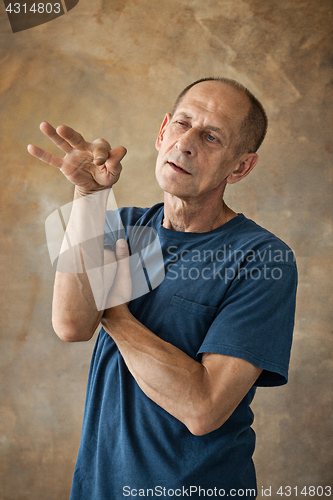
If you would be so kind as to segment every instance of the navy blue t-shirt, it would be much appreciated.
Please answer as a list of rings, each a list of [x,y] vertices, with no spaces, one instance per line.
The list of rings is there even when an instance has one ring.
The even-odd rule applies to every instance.
[[[256,383],[226,422],[217,430],[202,436],[193,436],[185,425],[156,404],[143,393],[128,370],[113,340],[102,328],[98,336],[91,361],[81,442],[72,487],[71,500],[119,500],[125,498],[192,498],[232,496],[233,498],[256,497],[256,480],[252,456],[255,444],[255,435],[251,427],[253,416],[250,405],[255,393],[255,386],[272,386],[286,384],[294,320],[297,275],[294,253],[282,241],[241,214],[215,230],[205,233],[176,232],[162,227],[163,203],[148,209],[125,208],[108,216],[114,228],[114,217],[120,217],[119,227],[124,227],[124,235],[129,227],[144,227],[156,229],[162,249],[166,276],[160,285],[129,303],[130,312],[145,326],[162,339],[176,346],[194,359],[200,361],[202,353],[216,353],[242,358],[263,369]],[[117,231],[106,234],[105,244],[113,249]]]

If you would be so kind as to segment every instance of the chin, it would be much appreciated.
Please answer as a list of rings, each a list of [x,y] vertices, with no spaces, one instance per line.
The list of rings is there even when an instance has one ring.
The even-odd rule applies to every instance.
[[[192,194],[187,190],[178,186],[178,187],[168,185],[166,186],[161,187],[165,193],[171,196],[176,197],[180,199],[185,201],[186,200],[194,197],[196,196]]]
[[[183,183],[178,182],[171,177],[165,175],[161,172],[156,172],[156,178],[159,185],[162,190],[170,195],[175,196],[179,198],[184,199],[196,196],[196,193],[193,193],[193,190],[189,184]]]

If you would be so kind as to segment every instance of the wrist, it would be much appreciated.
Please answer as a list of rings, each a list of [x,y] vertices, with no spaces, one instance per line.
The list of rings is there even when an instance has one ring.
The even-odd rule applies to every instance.
[[[89,195],[90,196],[99,194],[106,197],[107,198],[110,192],[111,188],[109,187],[101,187],[95,190],[88,190],[81,187],[77,185],[75,185],[74,192],[74,200],[79,199],[85,197]]]

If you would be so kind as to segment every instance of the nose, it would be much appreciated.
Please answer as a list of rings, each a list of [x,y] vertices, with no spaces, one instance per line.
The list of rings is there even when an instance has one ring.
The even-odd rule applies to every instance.
[[[176,149],[185,154],[193,156],[196,154],[197,148],[197,140],[196,133],[193,127],[184,132],[182,133],[178,139],[176,143]]]

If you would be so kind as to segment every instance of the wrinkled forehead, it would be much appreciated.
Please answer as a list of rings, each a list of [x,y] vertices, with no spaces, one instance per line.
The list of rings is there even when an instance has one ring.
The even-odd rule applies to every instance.
[[[247,95],[242,91],[225,82],[213,81],[207,81],[195,85],[184,95],[177,108],[177,111],[188,106],[195,106],[202,110],[216,115],[233,122],[236,126],[240,126],[244,119],[247,115],[250,107],[250,101]]]

